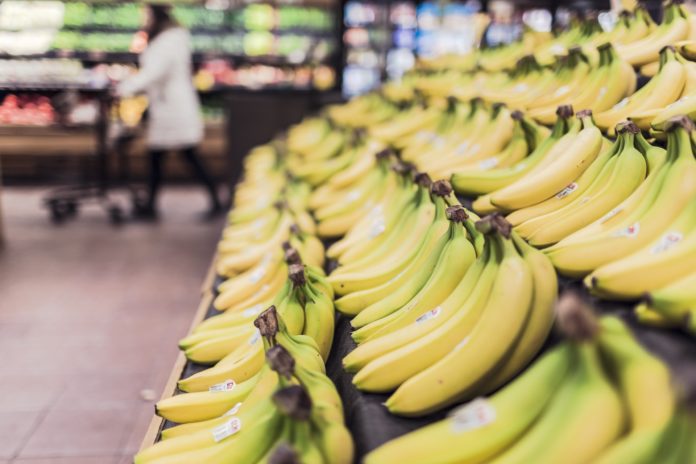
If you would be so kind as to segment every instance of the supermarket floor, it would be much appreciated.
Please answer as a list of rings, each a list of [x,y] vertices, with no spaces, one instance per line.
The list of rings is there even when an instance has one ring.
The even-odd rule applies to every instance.
[[[162,198],[162,219],[156,223],[133,223],[114,229],[99,208],[86,208],[77,220],[55,227],[48,222],[46,212],[39,207],[42,189],[5,188],[1,197],[7,244],[0,252],[0,460],[0,464],[129,464],[152,417],[153,401],[144,399],[154,392],[158,398],[176,356],[176,340],[186,333],[198,301],[199,290],[221,228],[222,220],[202,224],[197,218],[207,202],[199,189],[180,188],[166,189]]]

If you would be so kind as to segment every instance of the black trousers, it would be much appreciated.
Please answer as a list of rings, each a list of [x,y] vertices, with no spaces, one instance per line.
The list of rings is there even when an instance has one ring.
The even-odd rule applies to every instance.
[[[177,151],[182,155],[201,184],[205,187],[209,194],[212,208],[217,209],[221,207],[215,183],[198,156],[196,147],[191,146]],[[162,183],[162,165],[166,155],[169,150],[159,149],[149,149],[150,167],[150,172],[148,190],[148,207],[152,209],[156,208],[157,197]]]

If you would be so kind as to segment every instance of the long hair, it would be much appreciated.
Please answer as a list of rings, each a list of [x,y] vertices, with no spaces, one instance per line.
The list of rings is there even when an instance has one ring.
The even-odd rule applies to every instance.
[[[146,30],[148,36],[148,40],[151,41],[161,33],[168,29],[179,26],[177,22],[171,13],[171,9],[169,5],[153,4],[148,4],[147,7],[151,14],[151,20]]]

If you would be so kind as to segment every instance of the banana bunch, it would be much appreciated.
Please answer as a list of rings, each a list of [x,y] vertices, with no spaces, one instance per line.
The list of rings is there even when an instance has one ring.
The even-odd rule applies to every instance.
[[[541,247],[556,243],[572,233],[602,217],[632,194],[644,182],[648,168],[647,155],[655,157],[661,149],[650,146],[633,123],[625,122],[617,128],[618,138],[614,144],[601,153],[597,157],[578,178],[551,197],[537,204],[516,210],[507,217],[517,233],[534,246]]]
[[[494,108],[478,98],[463,102],[451,96],[447,101],[446,108],[441,112],[440,116],[431,127],[420,130],[400,139],[393,145],[400,150],[400,159],[418,166],[426,166],[441,158],[441,153],[457,153],[465,150],[473,138],[478,135],[476,131],[481,131],[492,122]],[[504,113],[499,120],[505,125]],[[505,132],[505,128],[501,126],[501,132]],[[508,131],[512,129],[510,123]]]
[[[582,109],[591,109],[595,114],[609,109],[634,92],[636,87],[636,76],[630,64],[618,57],[611,43],[606,43],[597,47],[598,59],[598,64],[583,72],[574,72],[568,76],[568,80],[564,82],[560,73],[558,80],[551,85],[541,86],[535,94],[544,96],[530,100],[526,106],[529,116],[543,124],[553,124],[555,119],[557,106],[565,104]]]
[[[483,213],[499,210],[506,211],[512,211],[538,204],[555,195],[567,186],[579,178],[598,156],[606,142],[599,129],[594,125],[591,112],[587,110],[578,113],[575,121],[571,123],[566,134],[559,138],[545,154],[540,162],[526,174],[508,185],[487,195],[478,198],[473,205],[476,211]],[[559,110],[559,118],[563,118],[573,109]]]
[[[511,169],[518,165],[540,146],[550,136],[550,131],[544,127],[537,124],[518,111],[514,111],[508,115],[513,121],[512,133],[506,145],[501,148],[502,141],[493,144],[490,139],[496,139],[494,120],[489,131],[480,133],[473,144],[469,143],[469,149],[460,154],[442,153],[440,158],[433,161],[428,167],[428,171],[435,177],[458,179],[460,183],[463,177],[476,178],[480,175],[494,170],[499,172]],[[499,109],[500,113],[508,113],[503,109]]]
[[[643,297],[645,301],[634,308],[637,319],[649,325],[656,325],[661,327],[680,328],[695,336],[696,334],[696,275],[692,270],[670,283],[646,293]]]
[[[523,159],[541,143],[549,134],[549,130],[527,118],[520,112],[516,111],[511,113],[504,105],[493,105],[490,118],[486,125],[478,131],[473,131],[469,137],[458,140],[457,146],[453,149],[446,149],[440,150],[436,157],[422,160],[418,166],[426,169],[429,174],[435,178],[450,178],[453,173],[468,170],[486,170],[498,167],[505,168],[517,163]]]
[[[683,95],[687,81],[688,70],[691,66],[679,59],[673,47],[667,46],[660,51],[660,68],[656,75],[644,86],[636,92],[620,101],[610,108],[595,114],[595,121],[597,125],[611,134],[615,125],[627,118],[632,118],[641,129],[647,130],[655,116],[666,107],[674,103]],[[695,80],[688,86],[692,88]]]
[[[428,176],[418,176],[418,187],[417,194],[405,207],[380,237],[383,240],[377,240],[361,248],[363,253],[344,254],[340,258],[340,266],[332,272],[328,278],[336,294],[340,296],[336,301],[336,308],[344,314],[355,315],[372,304],[378,304],[393,290],[398,289],[402,282],[428,274],[418,267],[433,260],[433,252],[447,234],[449,223],[446,212],[448,205],[445,198],[451,194],[451,189],[444,180],[431,185]]]
[[[313,187],[320,185],[355,162],[360,151],[364,149],[362,139],[358,130],[354,131],[348,136],[344,130],[333,130],[326,139],[317,146],[307,155],[290,152],[286,159],[287,169],[294,176]],[[326,149],[327,145],[331,149]]]
[[[485,194],[489,194],[514,182],[533,170],[538,165],[542,164],[543,160],[550,152],[554,144],[568,132],[570,120],[573,116],[571,107],[561,105],[557,110],[557,119],[548,137],[537,143],[527,156],[516,162],[504,167],[500,166],[487,169],[476,169],[458,170],[451,176],[451,184],[457,193],[468,195],[484,195],[478,204],[490,203]],[[527,119],[523,117],[520,123],[525,124]],[[527,144],[531,146],[532,142]]]
[[[337,126],[349,128],[358,128],[369,127],[383,122],[395,116],[399,112],[398,107],[385,98],[381,92],[372,92],[367,94],[353,98],[349,102],[338,105],[331,105],[326,109],[326,113],[329,117]]]
[[[564,238],[554,245],[543,250],[562,274],[574,277],[583,277],[600,269],[611,270],[610,265],[634,254],[649,245],[656,247],[655,243],[665,236],[673,224],[683,227],[683,223],[675,224],[680,214],[692,201],[696,193],[696,165],[692,140],[693,124],[687,117],[677,117],[669,121],[666,128],[668,138],[666,155],[662,163],[657,161],[644,181],[636,190],[617,206],[595,221]],[[657,257],[668,258],[672,253],[655,253],[648,262]],[[594,275],[597,285],[601,285],[601,273]],[[645,280],[657,277],[645,275]],[[640,286],[640,281],[632,283]]]
[[[370,145],[361,153],[361,157],[353,166],[338,174],[312,193],[309,204],[318,222],[317,232],[320,237],[342,237],[357,223],[368,217],[376,217],[382,210],[385,198],[391,198],[401,187],[400,175],[390,168],[391,151],[386,149],[379,150],[382,144],[378,142]]]
[[[677,58],[684,66],[686,77],[684,88],[679,99],[663,108],[656,109],[652,111],[644,113],[641,117],[644,129],[649,122],[651,131],[655,133],[662,133],[665,124],[669,119],[679,115],[688,115],[692,120],[696,118],[696,63],[692,60],[696,59],[696,54],[692,53],[696,50],[696,42],[690,41],[677,44],[676,48],[678,51]]]
[[[251,369],[258,364],[253,363],[259,359],[256,331],[251,323],[255,314],[258,315],[260,303],[246,309],[232,313],[227,313],[206,320],[190,335],[180,341],[179,346],[185,352],[187,359],[200,364],[209,364],[218,363],[214,367],[193,376],[188,383],[185,379],[179,386],[183,389],[191,389],[185,385],[235,370],[239,367],[235,364],[242,360],[249,363],[242,365]],[[323,358],[327,358],[333,341],[334,319],[333,291],[326,281],[321,268],[305,267],[299,260],[299,254],[290,252],[294,262],[288,266],[289,276],[281,291],[274,298],[272,304],[281,315],[290,334],[309,336],[318,346]]]
[[[255,378],[239,385],[229,381],[204,393],[188,393],[158,403],[157,412],[166,417],[176,416],[183,423],[162,432],[162,441],[140,452],[135,458],[135,464],[259,462],[298,462],[336,464],[351,463],[353,459],[353,445],[351,436],[344,424],[341,400],[333,384],[324,373],[324,367],[316,346],[307,345],[300,349],[288,342],[282,319],[271,306],[254,321],[263,340],[264,359],[262,368]],[[210,397],[236,394],[235,403],[229,409],[205,410],[201,403],[206,394]]]
[[[586,313],[575,298],[564,296],[558,307],[558,324],[567,338],[542,355],[522,374],[490,397],[476,399],[454,410],[447,418],[387,443],[366,456],[365,464],[408,463],[458,464],[475,463],[600,464],[676,463],[695,462],[696,450],[692,437],[696,430],[694,418],[676,408],[677,401],[667,367],[638,343],[623,322],[614,316],[607,316],[597,320]],[[458,366],[461,371],[468,368],[467,364]]]
[[[620,57],[634,66],[639,66],[658,61],[658,56],[663,48],[688,39],[691,33],[691,22],[690,15],[687,10],[683,8],[680,1],[669,1],[665,6],[663,12],[663,22],[657,26],[648,26],[652,30],[641,38],[625,43],[617,44],[617,51]],[[643,14],[644,19],[648,15]]]
[[[237,282],[248,282],[248,291],[265,278],[272,278],[282,259],[281,243],[288,241],[299,249],[304,259],[311,264],[322,266],[324,257],[323,244],[314,236],[317,226],[308,211],[311,190],[309,185],[289,176],[282,159],[282,148],[266,146],[252,150],[245,162],[245,177],[235,190],[234,201],[235,206],[228,215],[228,223],[224,229],[217,250],[216,270],[219,275],[229,278],[235,278]],[[222,310],[231,305],[219,302],[216,307]],[[232,294],[233,299],[242,300],[242,294]],[[232,287],[240,288],[232,284],[228,284]],[[258,286],[266,285],[265,281]],[[282,276],[274,281],[282,280]]]
[[[608,34],[608,39],[615,45],[620,46],[630,44],[646,37],[651,31],[657,27],[649,13],[643,6],[639,5],[631,11],[625,9],[619,13],[618,21],[614,28]]]
[[[374,392],[394,392],[384,403],[391,413],[408,416],[420,416],[477,395],[496,390],[526,366],[541,348],[553,324],[553,308],[557,292],[556,274],[547,258],[510,232],[509,226],[502,217],[493,215],[474,224],[486,234],[476,233],[484,243],[480,252],[468,266],[449,264],[447,259],[457,242],[452,237],[434,270],[426,269],[425,273],[434,277],[405,306],[392,308],[393,312],[381,311],[387,315],[371,324],[379,329],[368,334],[355,350],[343,359],[345,369],[356,373],[353,382],[359,389]],[[450,207],[450,217],[465,216],[462,207]],[[458,275],[449,282],[444,276],[444,267]],[[358,314],[351,324],[358,326],[359,318],[372,309],[368,308]],[[472,224],[467,218],[463,223],[468,232]],[[355,335],[371,326],[365,324]],[[458,223],[449,228],[462,228]]]

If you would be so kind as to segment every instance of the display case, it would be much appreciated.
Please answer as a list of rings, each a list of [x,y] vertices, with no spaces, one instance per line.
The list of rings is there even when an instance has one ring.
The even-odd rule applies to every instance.
[[[343,38],[346,56],[343,74],[343,94],[348,97],[366,92],[375,88],[384,80],[398,78],[415,64],[416,17],[415,2],[408,1],[388,2],[368,2],[349,0],[344,5],[344,23],[345,29]]]
[[[201,73],[197,81],[204,90],[219,86],[245,87],[251,89],[272,88],[329,90],[336,88],[340,63],[339,2],[330,0],[250,2],[210,1],[204,2],[172,2],[174,15],[181,24],[190,30],[196,71]],[[141,5],[137,2],[95,2],[45,0],[35,1],[6,0],[0,3],[0,58],[45,59],[71,58],[81,61],[88,69],[103,63],[137,64],[137,54],[146,46],[147,36],[140,28],[142,22]]]

